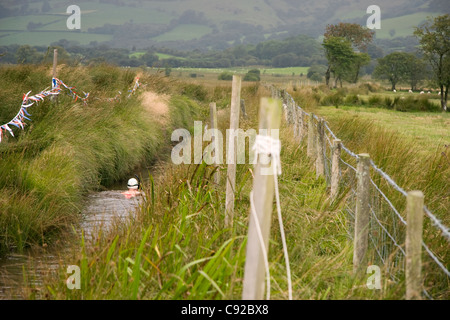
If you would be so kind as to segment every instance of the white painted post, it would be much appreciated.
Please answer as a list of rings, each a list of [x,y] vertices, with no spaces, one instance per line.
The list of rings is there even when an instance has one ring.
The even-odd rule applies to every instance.
[[[406,244],[406,300],[421,300],[422,282],[422,275],[421,271],[422,267],[422,243],[423,225],[424,203],[424,194],[420,191],[409,191],[407,197],[407,221]]]
[[[230,137],[227,149],[227,159],[228,163],[226,187],[226,206],[225,227],[232,227],[233,223],[235,193],[237,152],[237,130],[239,127],[240,96],[241,88],[241,77],[233,74],[231,108],[230,119]]]
[[[252,190],[253,198],[252,200],[254,213],[250,211],[248,238],[247,242],[245,268],[244,271],[243,294],[242,296],[243,300],[259,300],[263,299],[265,288],[265,268],[264,257],[256,223],[254,215],[256,213],[262,236],[265,250],[268,257],[269,239],[274,193],[274,179],[273,174],[262,174],[261,170],[270,171],[269,169],[272,165],[271,161],[261,161],[261,155],[258,155],[254,169],[253,192]],[[282,112],[281,101],[262,97],[260,106],[259,123],[260,133],[266,129],[268,135],[272,136],[270,130],[279,129],[281,120]]]
[[[370,156],[367,154],[360,154],[358,159],[357,170],[357,197],[356,201],[355,224],[354,250],[353,263],[353,273],[356,274],[366,265],[366,255],[368,244],[369,220],[370,216],[369,205],[370,170]]]

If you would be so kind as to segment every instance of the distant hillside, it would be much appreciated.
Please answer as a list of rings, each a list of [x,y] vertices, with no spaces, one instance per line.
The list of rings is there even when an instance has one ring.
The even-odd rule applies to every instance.
[[[102,0],[96,1],[24,0],[20,1],[2,0],[0,7],[0,45],[25,44],[46,46],[61,39],[65,39],[83,44],[107,42],[112,47],[141,48],[160,46],[182,50],[203,49],[223,49],[238,44],[255,44],[268,39],[278,39],[300,34],[305,34],[316,38],[322,35],[327,24],[343,21],[365,24],[369,15],[366,11],[367,7],[373,4],[373,0],[193,0]],[[389,39],[411,35],[414,27],[428,16],[435,16],[449,11],[448,0],[378,0],[382,17],[382,29],[376,32],[377,39]],[[66,8],[75,3],[81,8],[81,30],[68,30],[66,26],[67,15]]]

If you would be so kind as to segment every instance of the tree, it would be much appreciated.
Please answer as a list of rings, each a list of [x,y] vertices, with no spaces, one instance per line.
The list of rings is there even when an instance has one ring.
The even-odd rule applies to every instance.
[[[321,82],[326,72],[327,68],[327,67],[323,65],[319,65],[315,64],[316,65],[312,65],[308,70],[307,74],[307,78],[312,80],[315,81]]]
[[[426,58],[429,62],[433,71],[436,84],[440,87],[441,93],[441,107],[443,111],[447,111],[447,104],[448,90],[450,83],[450,14],[446,14],[433,18],[435,19],[430,18],[422,25],[415,28],[414,34],[418,39],[422,50]]]
[[[229,72],[224,72],[220,74],[219,73],[218,80],[224,80],[231,81],[233,77],[233,74]]]
[[[359,76],[361,68],[361,67],[365,66],[369,64],[371,60],[370,55],[367,53],[361,52],[355,54],[355,58],[353,66],[353,70],[352,74],[354,74],[354,78],[346,79],[354,83],[357,83]]]
[[[49,12],[51,9],[51,7],[48,1],[49,0],[44,0],[43,5],[41,11],[43,13]]]
[[[43,55],[37,52],[36,48],[32,47],[28,45],[23,45],[17,49],[16,54],[17,61],[19,64],[23,64],[36,63],[42,60],[43,56]]]
[[[354,23],[340,23],[335,25],[327,25],[324,35],[325,38],[334,37],[341,37],[345,38],[351,42],[351,44],[359,50],[365,52],[367,48],[368,44],[372,42],[375,31],[365,28],[358,24]]]
[[[43,24],[41,23],[35,23],[30,21],[27,25],[27,27],[26,27],[28,31],[32,31],[43,26]]]
[[[346,39],[352,52],[354,53],[350,62],[348,59],[352,55],[349,55],[344,59],[347,69],[345,76],[348,81],[357,83],[359,76],[360,68],[370,63],[370,57],[367,53],[367,47],[372,41],[375,32],[360,25],[355,23],[340,23],[335,25],[327,25],[324,35],[324,46],[326,51],[330,49],[329,45],[331,44],[329,41],[333,42],[332,38],[342,38]],[[325,52],[329,63],[329,67],[326,73],[326,82],[328,86],[331,72],[333,73],[329,58],[330,57],[329,52]],[[345,78],[341,75],[340,80],[342,85],[342,80]],[[360,52],[354,52],[355,49]],[[336,59],[333,63],[337,63]],[[336,64],[334,67],[336,72]],[[332,46],[335,46],[335,42]]]
[[[146,52],[145,54],[141,56],[139,60],[140,60],[148,67],[152,67],[153,64],[159,60],[159,57],[155,54],[151,52]]]
[[[286,53],[275,56],[272,60],[272,63],[273,67],[280,68],[286,67],[290,67],[298,65],[297,60],[298,62],[298,56],[293,53]]]
[[[325,39],[324,40],[323,45],[325,49],[325,54],[329,64],[327,70],[325,74],[326,78],[326,84],[329,85],[329,81],[332,73],[334,75],[335,81],[334,87],[336,87],[339,80],[342,88],[342,79],[348,79],[349,75],[352,71],[353,66],[357,57],[351,46],[350,41],[342,37],[330,37]]]
[[[417,90],[417,87],[420,82],[428,77],[427,66],[424,60],[419,58],[410,53],[410,57],[407,61],[408,69],[407,73],[407,77],[411,86],[411,90]]]
[[[409,65],[408,62],[410,59],[410,54],[403,52],[394,52],[382,58],[378,59],[378,64],[375,69],[373,74],[375,78],[382,79],[386,79],[390,82],[392,86],[391,90],[394,90],[396,88],[396,84],[400,81],[406,81],[408,78]]]
[[[167,77],[170,76],[170,75],[172,71],[172,70],[170,66],[166,64],[165,67],[165,74]]]
[[[258,69],[251,69],[253,70],[249,70],[245,76],[244,75],[243,81],[260,81],[260,70]]]

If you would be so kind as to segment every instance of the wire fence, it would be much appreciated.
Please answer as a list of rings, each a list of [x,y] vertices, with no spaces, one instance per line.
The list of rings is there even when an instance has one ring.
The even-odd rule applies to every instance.
[[[408,193],[402,188],[385,172],[370,160],[371,173],[369,195],[369,206],[370,214],[368,238],[368,264],[383,266],[386,273],[394,283],[405,283],[405,273],[406,255],[405,242],[407,226],[407,222],[402,215],[405,209],[406,198]],[[424,235],[422,243],[422,268],[423,284],[422,297],[429,299],[448,299],[450,295],[449,248],[450,230],[424,205]],[[357,164],[360,157],[339,141],[342,152],[339,158],[339,183],[338,196],[343,202],[343,210],[347,217],[347,230],[349,239],[353,239],[354,235],[357,191]],[[304,139],[308,130],[308,125],[304,119],[312,115],[301,108],[288,93],[271,86],[272,97],[282,99],[286,122],[294,127],[294,132]],[[318,124],[321,120],[325,130],[324,144],[323,148],[314,147],[314,150],[323,150],[324,167],[323,171],[327,184],[331,185],[333,166],[333,142],[338,139],[326,121],[312,114],[314,132],[318,131]],[[313,139],[315,143],[319,143],[317,139]]]

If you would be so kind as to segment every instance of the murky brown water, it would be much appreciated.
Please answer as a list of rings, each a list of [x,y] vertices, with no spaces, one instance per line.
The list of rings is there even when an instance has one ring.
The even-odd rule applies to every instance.
[[[52,270],[57,270],[61,266],[72,265],[61,258],[73,249],[73,245],[65,244],[60,245],[53,248],[28,250],[24,255],[14,254],[0,260],[0,299],[19,299],[23,298],[22,289],[24,282],[38,286],[42,284],[44,276]],[[75,227],[75,231],[79,235],[84,232],[87,245],[89,245],[89,240],[100,231],[106,231],[115,223],[120,223],[130,215],[135,213],[140,201],[140,197],[127,199],[121,194],[124,190],[113,190],[94,193],[87,197],[87,204],[84,210],[82,219],[79,225]]]

